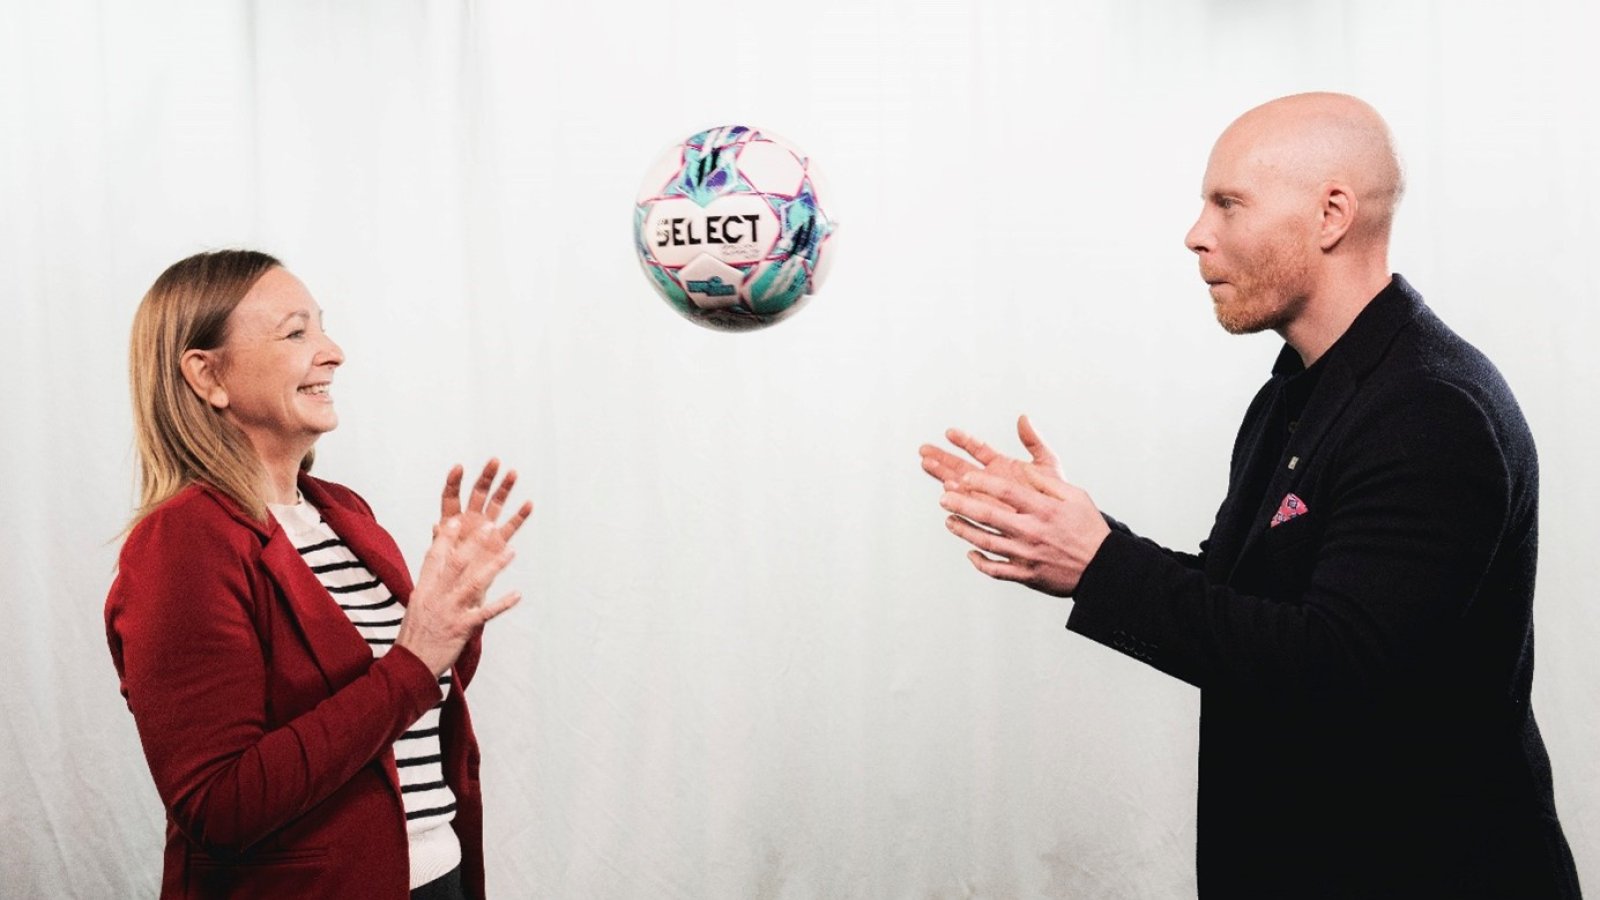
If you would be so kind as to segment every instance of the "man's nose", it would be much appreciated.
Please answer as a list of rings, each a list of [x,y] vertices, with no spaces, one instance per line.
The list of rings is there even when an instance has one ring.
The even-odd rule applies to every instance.
[[[1212,240],[1209,229],[1206,225],[1206,218],[1203,213],[1191,227],[1185,236],[1184,242],[1186,247],[1194,253],[1199,254],[1211,250]]]

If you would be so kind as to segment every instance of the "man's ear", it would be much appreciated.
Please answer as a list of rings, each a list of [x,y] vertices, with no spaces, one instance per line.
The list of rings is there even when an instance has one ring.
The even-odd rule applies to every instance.
[[[1319,240],[1322,251],[1332,250],[1350,230],[1354,222],[1358,207],[1358,201],[1353,190],[1347,185],[1337,182],[1323,184],[1322,193],[1321,224]]]
[[[220,379],[220,359],[215,351],[192,349],[184,353],[180,362],[181,370],[186,381],[199,398],[215,409],[225,409],[229,404],[228,394]]]

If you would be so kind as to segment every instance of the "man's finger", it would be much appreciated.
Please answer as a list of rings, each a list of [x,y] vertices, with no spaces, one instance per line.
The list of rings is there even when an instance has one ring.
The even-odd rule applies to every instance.
[[[1048,511],[1051,498],[1041,493],[1030,485],[1019,484],[1009,479],[1002,478],[982,472],[969,472],[960,479],[961,486],[969,491],[980,492],[992,496],[1002,504],[1024,515],[1035,515]]]
[[[970,464],[940,448],[924,444],[919,450],[923,469],[930,475],[938,480],[943,481],[959,478],[964,472],[973,469]]]
[[[987,554],[1013,560],[1019,559],[1026,554],[1026,548],[1020,543],[1004,536],[980,527],[958,516],[953,515],[946,518],[947,528],[954,534]]]
[[[984,574],[994,579],[1023,583],[1033,576],[1029,570],[1008,561],[991,559],[975,549],[968,552],[967,557],[974,567]]]
[[[1018,420],[1017,429],[1019,439],[1036,464],[1055,470],[1059,470],[1059,461],[1054,453],[1043,440],[1034,428],[1026,415],[1021,415]]]
[[[1026,467],[1023,474],[1029,485],[1042,493],[1060,500],[1067,500],[1067,489],[1069,485],[1060,479],[1049,476],[1035,467]]]
[[[986,466],[1001,455],[982,441],[957,429],[948,429],[945,435],[950,442],[969,454],[980,463]]]
[[[1022,533],[1025,526],[1023,518],[1011,510],[987,500],[961,493],[947,491],[940,497],[940,506],[947,511],[1002,534],[1015,536]]]

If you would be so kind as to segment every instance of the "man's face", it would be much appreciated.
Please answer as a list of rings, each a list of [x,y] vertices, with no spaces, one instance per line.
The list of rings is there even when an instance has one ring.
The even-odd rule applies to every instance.
[[[1317,243],[1315,194],[1293,178],[1280,153],[1261,145],[1248,128],[1236,126],[1224,134],[1212,152],[1203,181],[1203,210],[1184,242],[1199,258],[1200,273],[1209,286],[1218,322],[1230,333],[1240,334],[1272,329],[1282,333],[1299,315],[1314,284],[1320,249]]]

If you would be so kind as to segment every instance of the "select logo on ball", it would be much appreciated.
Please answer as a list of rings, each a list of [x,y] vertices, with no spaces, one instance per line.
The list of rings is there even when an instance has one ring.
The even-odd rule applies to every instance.
[[[652,167],[639,191],[634,212],[635,247],[642,267],[653,287],[676,311],[700,325],[721,330],[748,330],[768,326],[794,313],[822,285],[832,237],[837,225],[822,206],[815,163],[792,145],[768,133],[739,124],[701,131],[672,146]]]
[[[747,233],[749,243],[758,243],[760,239],[759,230],[760,216],[752,214],[729,216],[705,216],[703,222],[703,238],[697,231],[695,218],[674,218],[660,222],[657,227],[656,247],[661,248],[669,245],[734,244],[745,242]],[[748,228],[741,226],[741,222],[748,222]]]
[[[650,256],[665,267],[680,267],[702,254],[709,254],[725,262],[751,262],[762,259],[771,252],[779,233],[779,222],[771,206],[759,196],[747,194],[719,197],[705,207],[688,198],[668,198],[654,204],[646,221],[645,232],[650,238]]]

